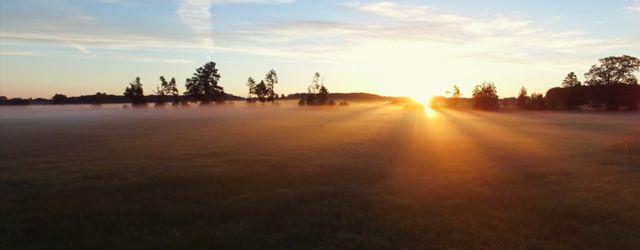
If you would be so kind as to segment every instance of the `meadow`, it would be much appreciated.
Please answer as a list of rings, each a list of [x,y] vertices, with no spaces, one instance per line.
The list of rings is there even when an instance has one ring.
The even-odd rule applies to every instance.
[[[56,106],[0,107],[0,249],[444,249],[640,249],[640,113],[617,113],[430,111],[385,103],[356,103],[346,107],[298,107],[294,102],[275,105],[237,103],[212,107],[124,109],[120,105],[97,107],[76,105]]]

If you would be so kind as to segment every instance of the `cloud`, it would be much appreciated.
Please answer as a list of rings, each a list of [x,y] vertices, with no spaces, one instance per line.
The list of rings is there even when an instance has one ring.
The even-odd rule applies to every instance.
[[[184,0],[175,12],[193,39],[185,39],[168,32],[132,32],[123,27],[117,28],[110,27],[101,22],[88,20],[86,27],[82,23],[55,19],[51,25],[63,28],[55,32],[37,29],[41,24],[25,22],[18,28],[3,29],[0,35],[1,43],[37,43],[70,45],[87,55],[92,55],[94,51],[99,51],[98,55],[103,56],[105,50],[137,51],[144,50],[216,51],[262,55],[282,60],[340,61],[359,62],[364,53],[362,47],[377,51],[383,44],[398,50],[413,48],[421,50],[406,55],[429,57],[429,53],[448,53],[452,56],[477,58],[512,63],[526,63],[554,58],[594,58],[599,55],[637,50],[638,38],[596,38],[588,33],[577,31],[560,31],[541,26],[530,20],[504,15],[467,16],[441,10],[432,6],[415,4],[401,4],[389,1],[365,4],[354,2],[342,4],[349,10],[369,14],[371,18],[364,21],[349,21],[278,19],[219,29],[214,38],[212,8],[215,14],[215,4],[281,4],[294,2],[289,0]],[[373,48],[376,43],[379,47]]]
[[[70,44],[70,46],[76,49],[86,55],[93,57],[97,56],[96,55],[84,46],[83,46],[79,44]]]
[[[627,10],[638,13],[639,15],[640,13],[640,0],[635,0],[637,1],[633,1],[635,2],[631,4],[633,5],[628,6],[627,9]]]
[[[75,45],[81,44],[84,46],[104,49],[121,50],[159,49],[203,49],[208,47],[201,44],[180,40],[175,38],[145,35],[136,35],[123,33],[95,34],[67,33],[46,33],[42,32],[38,33],[16,32],[0,32],[0,37],[4,43],[14,42],[21,43],[25,42],[36,43],[54,44]]]
[[[184,24],[195,36],[199,43],[209,46],[213,46],[213,30],[210,9],[213,3],[213,0],[183,0],[176,12],[176,13]]]
[[[183,23],[195,37],[198,42],[209,47],[213,45],[213,23],[211,9],[214,4],[283,4],[294,3],[296,0],[183,0],[176,11],[176,13]]]
[[[585,33],[576,31],[565,32],[553,31],[536,25],[531,21],[500,15],[481,18],[472,17],[443,12],[433,7],[422,5],[402,4],[386,1],[377,3],[365,4],[354,2],[343,4],[355,10],[395,21],[384,27],[381,37],[427,41],[454,43],[461,45],[472,45],[478,50],[491,51],[507,53],[514,52],[529,53],[542,51],[549,53],[576,53],[598,51],[631,46],[632,42],[627,39],[597,39],[589,38]]]

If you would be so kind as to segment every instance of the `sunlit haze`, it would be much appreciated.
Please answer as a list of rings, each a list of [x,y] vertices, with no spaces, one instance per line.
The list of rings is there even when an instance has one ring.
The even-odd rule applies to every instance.
[[[322,73],[326,84],[332,92],[367,92],[392,96],[405,96],[424,101],[435,95],[445,95],[454,83],[460,86],[463,96],[469,96],[473,86],[484,81],[494,81],[501,96],[515,96],[520,87],[525,86],[532,92],[542,92],[551,87],[559,85],[567,72],[574,71],[580,76],[601,57],[626,54],[640,55],[640,2],[629,0],[601,1],[512,1],[490,0],[434,1],[258,0],[175,0],[169,1],[128,0],[2,0],[0,7],[0,95],[15,97],[50,97],[56,93],[71,95],[100,93],[122,94],[124,88],[135,76],[140,76],[147,92],[156,87],[160,75],[177,78],[182,92],[185,78],[192,74],[195,68],[209,61],[217,62],[222,75],[221,84],[229,94],[247,96],[246,79],[250,76],[260,80],[271,67],[281,76],[277,91],[285,94],[305,92],[315,71]]]

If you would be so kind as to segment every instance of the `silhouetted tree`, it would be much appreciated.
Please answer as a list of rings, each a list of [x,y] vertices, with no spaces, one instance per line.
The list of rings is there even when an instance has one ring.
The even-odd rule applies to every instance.
[[[452,97],[450,101],[450,107],[456,109],[454,108],[459,108],[460,104],[461,91],[457,85],[455,85],[453,86]],[[432,102],[432,107],[437,107],[437,103],[433,101]]]
[[[496,88],[494,84],[489,82],[486,82],[482,84],[475,86],[473,92],[474,108],[478,109],[487,110],[497,110],[499,107],[499,102],[498,104],[499,99]]]
[[[173,96],[173,105],[177,105],[179,102],[179,92],[177,88],[176,78],[172,78],[168,83],[163,75],[160,78],[160,87],[159,85],[157,89],[158,99],[158,103],[164,103],[165,101],[165,97],[170,95]]]
[[[299,105],[335,105],[334,101],[329,99],[330,94],[328,90],[321,79],[320,73],[316,72],[313,77],[312,84],[308,87],[307,94],[300,100]]]
[[[144,93],[143,88],[140,77],[136,77],[134,81],[130,83],[129,82],[129,87],[126,88],[124,92],[124,96],[128,98],[133,105],[138,105],[145,104],[146,102],[144,98]],[[95,95],[97,96],[101,93],[99,93]]]
[[[454,85],[453,90],[452,97],[455,98],[459,98],[461,97],[461,93],[459,87],[456,85]]]
[[[575,87],[580,86],[582,85],[580,81],[578,80],[576,75],[574,72],[570,72],[563,81],[562,83],[562,87]]]
[[[255,89],[255,93],[258,99],[258,101],[263,102],[264,102],[267,100],[268,96],[268,88],[263,79],[259,84],[256,85]]]
[[[313,76],[312,84],[308,87],[306,97],[299,103],[303,104],[310,105],[317,105],[318,103],[318,95],[320,92],[320,75],[317,71]]]
[[[51,99],[51,103],[54,104],[65,104],[68,99],[69,98],[65,95],[61,94],[55,94]]]
[[[277,74],[275,70],[272,69],[266,74],[264,82],[265,80],[267,90],[266,95],[267,100],[272,102],[276,100],[278,96],[276,92],[275,91],[275,85],[278,84],[279,79]]]
[[[205,104],[214,101],[222,101],[224,94],[224,89],[218,85],[221,76],[218,72],[215,62],[209,62],[196,70],[192,77],[186,80],[186,90],[185,94],[193,100],[198,101]]]
[[[168,86],[169,83],[166,80],[164,76],[160,76],[160,85],[156,87],[156,96],[157,94],[156,100],[156,104],[159,105],[164,105],[165,101],[165,98],[167,94],[167,91],[165,90],[165,86]]]
[[[256,84],[255,80],[251,77],[249,77],[247,83],[247,85],[249,89],[249,98],[250,98],[254,95],[256,95]]]
[[[546,110],[547,108],[547,104],[546,106],[545,100],[543,95],[539,93],[532,93],[528,106],[529,109],[534,110]]]
[[[527,91],[525,87],[523,86],[520,90],[519,94],[517,98],[517,104],[520,109],[527,109],[527,108],[529,104],[529,99]]]
[[[640,60],[631,56],[624,55],[618,57],[614,56],[600,59],[601,64],[592,66],[589,72],[585,74],[586,80],[586,84],[590,87],[589,92],[593,93],[588,96],[594,107],[604,106],[609,110],[618,110],[622,105],[630,109],[638,109],[638,97],[633,86],[638,86],[638,81],[635,73],[640,69]]]
[[[317,104],[320,105],[324,105],[329,104],[329,93],[327,88],[322,84],[320,87],[320,89],[318,91],[317,100]]]
[[[626,55],[617,57],[615,56],[600,59],[600,65],[593,65],[587,74],[585,74],[586,81],[585,83],[590,86],[599,86],[603,85],[607,86],[616,85],[634,85],[639,83],[634,73],[640,68],[640,60],[634,57]]]

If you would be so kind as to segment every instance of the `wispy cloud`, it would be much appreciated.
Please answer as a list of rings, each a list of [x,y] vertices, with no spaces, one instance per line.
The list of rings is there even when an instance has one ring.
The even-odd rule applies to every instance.
[[[187,28],[194,34],[197,41],[202,44],[208,46],[213,46],[213,24],[211,8],[215,4],[283,4],[294,3],[296,0],[183,0],[176,12],[178,16]]]
[[[418,39],[425,41],[443,41],[451,43],[466,44],[473,43],[477,49],[503,51],[507,53],[516,50],[526,53],[528,51],[538,53],[540,49],[548,52],[577,53],[598,51],[629,46],[633,44],[630,40],[621,38],[613,39],[597,39],[589,38],[584,32],[576,31],[559,32],[535,25],[533,21],[514,18],[508,16],[500,15],[484,18],[477,18],[442,12],[435,8],[423,5],[399,4],[387,1],[372,4],[348,3],[344,5],[356,10],[391,19],[397,22],[386,26],[382,34],[387,33],[387,37]]]
[[[183,0],[176,12],[176,13],[184,24],[195,36],[199,43],[209,46],[213,46],[213,30],[212,15],[210,10],[214,0]]]
[[[635,0],[637,1],[634,1],[631,5],[627,7],[627,10],[640,14],[640,0]]]
[[[87,48],[85,46],[78,44],[70,44],[70,46],[76,49],[82,53],[89,56],[93,57],[97,56]]]
[[[637,49],[638,38],[620,37],[615,38],[597,37],[578,30],[560,31],[537,24],[533,21],[504,15],[480,16],[470,16],[444,11],[432,6],[416,4],[401,4],[389,1],[365,4],[354,2],[342,4],[349,10],[369,14],[374,21],[345,21],[280,19],[223,29],[213,35],[215,4],[283,4],[295,2],[291,0],[183,0],[175,12],[193,39],[157,32],[129,32],[125,29],[113,29],[95,20],[84,20],[99,28],[78,27],[57,25],[66,28],[61,31],[51,32],[34,29],[3,29],[0,35],[2,42],[58,43],[74,47],[83,54],[95,56],[94,51],[99,51],[98,55],[102,56],[104,50],[159,50],[164,49],[226,51],[262,55],[288,60],[331,60],[360,61],[358,51],[372,44],[391,44],[399,49],[405,47],[438,48],[461,57],[471,57],[525,63],[543,58],[562,58],[568,55],[575,57],[592,58],[601,53],[610,53]],[[425,56],[424,52],[416,51],[415,55]]]

